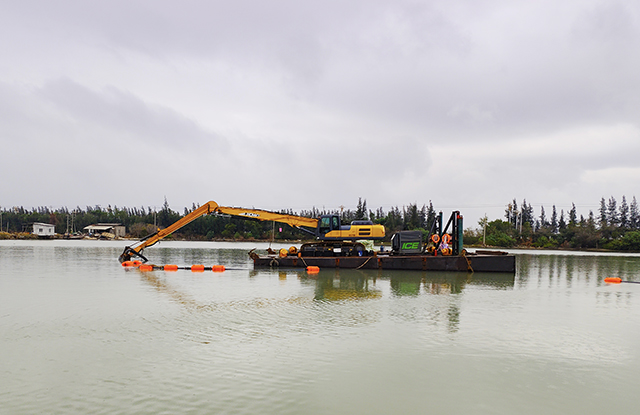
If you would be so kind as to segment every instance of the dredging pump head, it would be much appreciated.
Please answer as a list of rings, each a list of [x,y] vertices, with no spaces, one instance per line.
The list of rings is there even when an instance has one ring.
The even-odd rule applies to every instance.
[[[122,263],[126,261],[130,261],[134,256],[139,257],[143,262],[147,262],[148,261],[146,257],[145,257],[140,253],[136,252],[135,250],[130,247],[125,247],[125,248],[122,254],[118,258],[120,263]]]

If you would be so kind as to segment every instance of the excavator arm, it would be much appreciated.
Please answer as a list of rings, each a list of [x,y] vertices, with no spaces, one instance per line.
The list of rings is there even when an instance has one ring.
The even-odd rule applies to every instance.
[[[194,220],[202,216],[215,213],[235,216],[264,221],[273,221],[285,223],[305,231],[311,232],[301,227],[306,227],[317,228],[318,220],[316,219],[278,213],[261,210],[219,206],[215,201],[209,201],[166,228],[147,236],[131,246],[127,246],[119,258],[120,262],[128,261],[135,256],[141,258],[145,263],[148,259],[141,254],[145,248],[153,245],[162,239],[190,223]]]

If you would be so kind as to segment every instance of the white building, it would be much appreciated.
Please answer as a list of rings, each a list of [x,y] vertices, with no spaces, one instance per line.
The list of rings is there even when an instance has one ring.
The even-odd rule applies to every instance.
[[[32,234],[34,234],[40,236],[54,236],[55,232],[55,225],[43,223],[35,222],[34,224],[33,222],[33,227]]]
[[[104,233],[111,234],[116,237],[125,237],[126,227],[120,224],[106,223],[99,223],[95,225],[91,225],[84,227],[84,230],[91,235],[100,235]]]

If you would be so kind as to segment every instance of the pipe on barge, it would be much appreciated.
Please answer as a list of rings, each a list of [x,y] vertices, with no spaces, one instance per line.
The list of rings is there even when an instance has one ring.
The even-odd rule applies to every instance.
[[[479,251],[455,256],[409,255],[395,255],[379,254],[371,256],[361,256],[311,257],[290,255],[282,257],[275,255],[261,256],[254,254],[252,258],[256,268],[270,267],[293,268],[305,268],[309,266],[315,266],[321,268],[370,269],[400,270],[445,271],[474,272],[496,272],[515,273],[515,256],[502,251]]]

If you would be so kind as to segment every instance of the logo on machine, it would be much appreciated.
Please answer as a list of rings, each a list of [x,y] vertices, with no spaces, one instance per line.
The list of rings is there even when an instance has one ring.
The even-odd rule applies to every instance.
[[[419,249],[420,247],[420,242],[406,242],[402,244],[402,248],[400,248],[404,250]]]
[[[244,212],[243,212],[239,214],[239,216],[256,217],[260,217],[260,215],[256,213]]]

